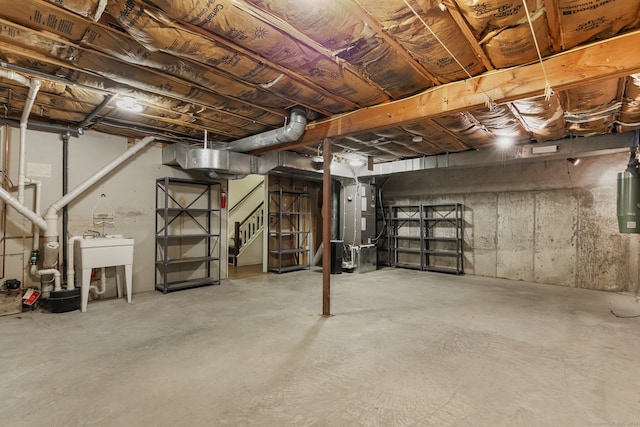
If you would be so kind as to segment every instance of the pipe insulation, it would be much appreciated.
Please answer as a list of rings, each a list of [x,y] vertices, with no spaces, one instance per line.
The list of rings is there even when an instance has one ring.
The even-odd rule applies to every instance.
[[[139,141],[123,153],[111,161],[91,177],[83,182],[50,206],[46,212],[45,219],[47,225],[45,228],[45,237],[50,241],[58,238],[58,234],[57,230],[58,214],[59,210],[74,200],[93,185],[100,181],[120,165],[139,152],[148,145],[155,140],[156,136],[148,136]],[[73,269],[73,266],[69,263],[68,269]]]

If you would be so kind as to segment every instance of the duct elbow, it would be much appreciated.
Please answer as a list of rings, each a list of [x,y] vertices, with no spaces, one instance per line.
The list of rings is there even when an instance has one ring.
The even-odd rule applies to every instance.
[[[283,127],[255,135],[250,136],[230,143],[226,149],[236,152],[246,152],[261,148],[268,147],[298,140],[304,134],[307,123],[307,118],[306,111],[300,107],[292,108],[290,113],[289,122]]]
[[[288,142],[292,142],[297,140],[303,135],[306,128],[307,122],[307,118],[306,113],[303,109],[299,108],[294,108],[291,112],[290,116],[290,120],[288,124],[283,129],[282,141],[280,141],[281,143]]]

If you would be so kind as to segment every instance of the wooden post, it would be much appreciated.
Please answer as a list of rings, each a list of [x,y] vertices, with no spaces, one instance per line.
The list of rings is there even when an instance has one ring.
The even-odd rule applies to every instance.
[[[332,196],[331,173],[330,169],[332,156],[331,151],[331,139],[325,138],[323,142],[323,196],[322,211],[323,227],[322,229],[323,241],[322,276],[323,280],[323,302],[322,315],[326,317],[330,316],[330,283],[331,261],[331,246],[330,242],[331,236],[331,200]]]

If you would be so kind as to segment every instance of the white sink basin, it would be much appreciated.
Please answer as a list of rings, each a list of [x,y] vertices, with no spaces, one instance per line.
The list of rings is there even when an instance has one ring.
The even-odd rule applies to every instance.
[[[76,268],[81,269],[133,264],[133,255],[134,239],[122,238],[92,238],[88,239],[80,239],[75,241],[74,254]]]

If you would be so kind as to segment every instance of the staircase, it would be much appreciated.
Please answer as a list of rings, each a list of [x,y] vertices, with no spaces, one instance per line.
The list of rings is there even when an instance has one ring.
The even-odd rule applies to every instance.
[[[236,221],[234,224],[234,231],[229,242],[229,262],[235,266],[237,266],[238,258],[241,254],[244,247],[248,246],[264,229],[264,202],[262,202],[242,221]]]
[[[232,188],[230,183],[230,190],[236,192],[233,194],[242,195],[240,200],[229,208],[229,223],[228,262],[235,266],[254,263],[256,256],[261,257],[262,249],[262,243],[251,244],[261,236],[264,229],[265,216],[264,205],[264,179],[256,183],[255,178],[247,177],[248,182],[241,180],[235,183],[236,187]]]

